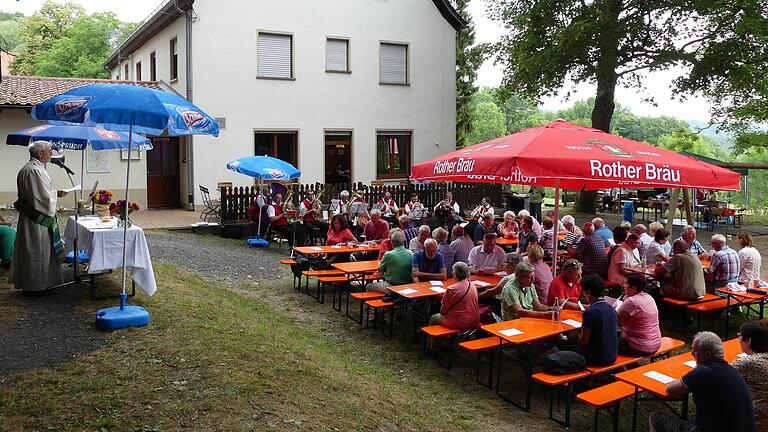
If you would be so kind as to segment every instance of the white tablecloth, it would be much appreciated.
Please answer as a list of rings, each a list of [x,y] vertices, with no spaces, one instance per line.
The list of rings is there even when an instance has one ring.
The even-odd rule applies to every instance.
[[[72,250],[76,231],[78,239],[78,248],[86,251],[90,258],[88,269],[89,274],[99,273],[105,270],[122,268],[123,227],[118,228],[116,217],[109,223],[101,223],[98,217],[80,217],[77,224],[73,216],[68,219],[64,237],[68,251]],[[157,289],[150,256],[143,229],[133,224],[127,231],[126,266],[130,271],[132,279],[146,294],[151,296]]]

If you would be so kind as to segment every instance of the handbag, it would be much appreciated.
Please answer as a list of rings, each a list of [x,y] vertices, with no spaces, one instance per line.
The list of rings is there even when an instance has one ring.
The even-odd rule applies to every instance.
[[[570,351],[559,351],[545,355],[542,366],[544,371],[556,375],[563,375],[582,371],[586,369],[586,360],[584,356],[576,352]]]

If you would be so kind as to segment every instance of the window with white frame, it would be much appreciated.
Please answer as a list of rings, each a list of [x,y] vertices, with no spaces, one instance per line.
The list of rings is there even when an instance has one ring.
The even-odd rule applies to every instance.
[[[333,38],[327,38],[326,47],[326,72],[349,72],[349,39]]]
[[[257,73],[259,78],[268,78],[293,79],[293,46],[292,35],[262,32],[258,33],[258,50]]]
[[[408,45],[404,44],[382,42],[380,45],[380,56],[379,60],[380,78],[380,84],[408,84]]]

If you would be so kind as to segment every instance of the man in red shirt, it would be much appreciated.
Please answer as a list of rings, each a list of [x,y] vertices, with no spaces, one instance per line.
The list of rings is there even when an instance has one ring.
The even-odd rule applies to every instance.
[[[553,306],[556,298],[559,299],[559,304],[563,306],[567,309],[577,310],[581,310],[578,304],[582,293],[582,288],[580,284],[581,274],[581,264],[576,260],[567,260],[563,265],[561,273],[550,284],[546,302],[546,306]]]
[[[381,211],[377,209],[373,209],[370,213],[371,220],[366,223],[363,233],[365,241],[372,242],[379,244],[389,236],[389,223],[381,218]],[[377,252],[357,252],[353,254],[354,260],[359,261],[372,260],[377,258]]]

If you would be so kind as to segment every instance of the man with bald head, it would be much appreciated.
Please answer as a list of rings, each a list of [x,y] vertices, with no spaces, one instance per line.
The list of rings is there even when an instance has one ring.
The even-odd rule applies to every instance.
[[[424,249],[414,253],[412,266],[413,282],[421,282],[433,280],[445,280],[447,277],[447,271],[443,254],[438,251],[438,244],[436,240],[429,238],[424,243]]]
[[[11,271],[11,282],[26,295],[37,295],[47,292],[45,288],[62,283],[62,274],[60,264],[64,259],[64,245],[60,235],[56,214],[57,198],[66,196],[67,192],[55,189],[45,166],[51,160],[52,150],[50,143],[46,141],[37,141],[29,146],[30,160],[22,167],[17,176],[18,200],[13,204],[19,213],[18,225]]]
[[[573,251],[576,256],[581,259],[584,264],[583,269],[583,274],[596,274],[606,279],[609,265],[604,239],[597,235],[595,231],[595,224],[587,222],[583,226],[583,236]]]

